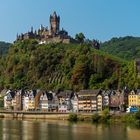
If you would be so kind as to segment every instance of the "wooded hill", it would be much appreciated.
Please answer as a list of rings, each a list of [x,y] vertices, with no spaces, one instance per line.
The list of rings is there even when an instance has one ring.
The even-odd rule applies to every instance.
[[[133,60],[137,58],[140,58],[140,37],[136,37],[126,36],[127,37],[113,38],[112,39],[101,44],[101,50],[102,50],[110,54],[117,56],[126,60]]]
[[[26,89],[70,89],[76,90],[85,89],[95,89],[100,88],[107,89],[111,88],[114,89],[118,88],[122,88],[126,85],[131,88],[137,88],[140,84],[137,78],[135,66],[133,61],[129,62],[123,60],[112,56],[105,53],[101,51],[96,50],[89,45],[85,44],[78,45],[76,44],[58,44],[40,45],[34,40],[27,40],[15,43],[10,48],[8,53],[6,57],[3,57],[0,61],[0,84],[1,88]]]
[[[8,50],[11,44],[10,43],[2,42],[0,40],[0,56],[5,55],[8,53]]]

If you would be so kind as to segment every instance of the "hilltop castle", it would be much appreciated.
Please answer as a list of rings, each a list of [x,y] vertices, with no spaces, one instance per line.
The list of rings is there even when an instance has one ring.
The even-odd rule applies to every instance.
[[[24,34],[18,35],[17,34],[17,38],[16,41],[20,41],[28,39],[37,39],[39,43],[39,44],[43,44],[47,43],[45,44],[54,43],[66,43],[75,42],[75,40],[67,34],[69,33],[62,28],[60,31],[60,16],[57,15],[55,11],[51,16],[50,14],[50,26],[49,30],[48,27],[45,27],[41,25],[39,29],[34,31],[33,28],[34,27],[31,27],[31,31],[28,32]]]

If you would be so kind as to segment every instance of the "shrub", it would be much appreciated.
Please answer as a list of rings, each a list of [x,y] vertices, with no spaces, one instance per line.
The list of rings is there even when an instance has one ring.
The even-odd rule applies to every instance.
[[[122,117],[122,121],[128,123],[134,123],[135,121],[135,119],[134,114],[127,114]]]
[[[69,114],[69,116],[68,120],[72,122],[77,122],[78,121],[78,117],[76,113],[75,115],[73,112],[73,114]]]
[[[83,116],[79,116],[78,119],[78,121],[85,121],[85,118]]]
[[[97,123],[99,122],[100,118],[100,117],[97,113],[93,115],[92,116],[92,122]]]
[[[109,109],[107,108],[103,110],[103,114],[101,118],[101,121],[107,123],[105,122],[109,122],[111,118],[109,111]]]
[[[138,120],[140,120],[140,109],[135,115],[135,119]]]

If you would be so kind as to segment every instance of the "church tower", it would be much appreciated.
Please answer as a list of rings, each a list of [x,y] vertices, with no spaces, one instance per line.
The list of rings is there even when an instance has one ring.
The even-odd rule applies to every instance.
[[[50,14],[50,31],[51,35],[55,35],[59,33],[60,25],[60,17],[58,16],[57,15],[55,11],[51,16]]]

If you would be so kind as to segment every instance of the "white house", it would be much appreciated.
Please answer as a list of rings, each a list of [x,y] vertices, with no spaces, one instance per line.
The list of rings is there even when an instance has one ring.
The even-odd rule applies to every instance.
[[[48,110],[48,101],[47,94],[46,93],[42,93],[42,95],[40,97],[39,104],[39,108],[42,110]]]
[[[72,98],[71,97],[72,107],[72,111],[74,112],[78,112],[78,96],[75,92]]]
[[[29,96],[27,92],[25,92],[25,94],[23,98],[23,110],[26,111],[27,111],[29,107],[28,106],[29,100]]]
[[[31,91],[26,91],[24,95],[22,101],[23,101],[22,105],[23,103],[23,110],[27,111],[28,110],[34,110],[35,108],[35,101],[36,91],[34,90],[29,90]]]
[[[43,92],[41,96],[40,97],[39,106],[41,110],[52,111],[57,111],[59,102],[57,97],[55,93],[51,92]]]
[[[15,104],[15,99],[13,102],[13,100],[15,97],[15,92],[10,90],[9,89],[6,93],[6,95],[4,97],[4,108],[7,109],[12,109]]]
[[[59,104],[58,109],[59,112],[71,112],[72,110],[72,104],[71,99],[73,95],[73,92],[68,90],[68,91],[61,92],[57,95],[59,100]]]

